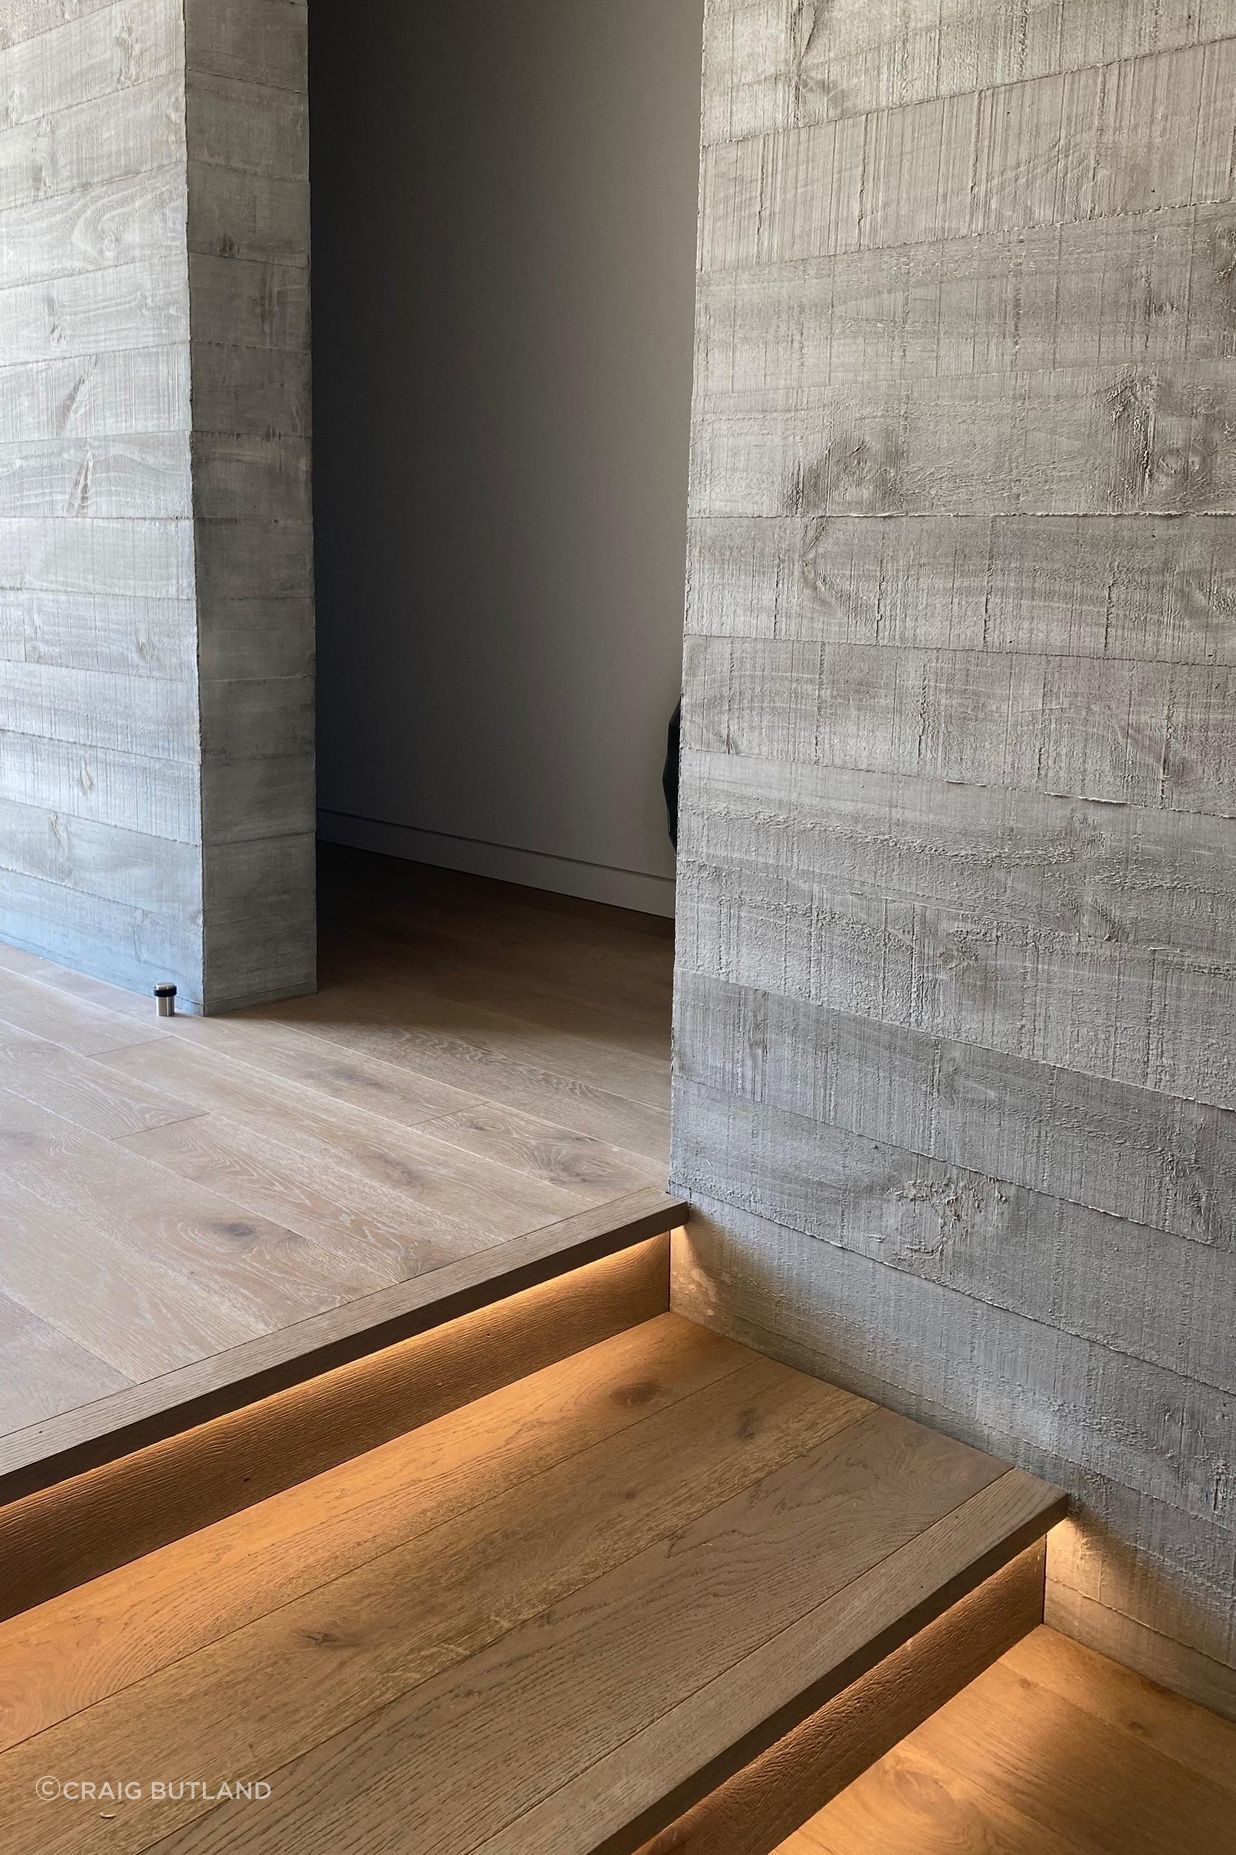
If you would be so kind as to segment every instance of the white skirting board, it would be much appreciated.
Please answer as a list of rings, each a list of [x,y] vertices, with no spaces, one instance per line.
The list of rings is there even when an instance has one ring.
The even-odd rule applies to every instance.
[[[670,918],[675,914],[675,884],[672,878],[585,862],[546,853],[467,839],[390,822],[360,818],[327,810],[318,813],[318,835],[324,841]]]

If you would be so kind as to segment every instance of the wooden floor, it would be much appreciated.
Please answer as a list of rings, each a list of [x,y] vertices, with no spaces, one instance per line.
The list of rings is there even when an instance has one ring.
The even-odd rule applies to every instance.
[[[777,1855],[1232,1855],[1236,1848],[1236,1727],[1044,1627],[1019,1643],[783,1844]]]
[[[452,1282],[451,1269],[484,1272],[473,1260],[542,1254],[563,1232],[603,1229],[611,1211],[657,1204],[666,1173],[671,944],[667,922],[329,848],[323,855],[321,991],[318,996],[222,1018],[158,1020],[153,1004],[0,945],[0,1471],[23,1469],[84,1410],[96,1427],[114,1394],[170,1382],[274,1335],[308,1335],[327,1310],[360,1308],[395,1284]]]
[[[1053,1491],[990,1458],[666,1313],[452,1412],[343,1465],[0,1625],[0,1852],[4,1855],[190,1855],[356,1855],[383,1848],[409,1855],[584,1855],[639,1846],[749,1754],[761,1728],[838,1690],[1002,1565],[1010,1570],[1061,1509]],[[43,1799],[35,1786],[44,1777],[138,1785],[137,1796]],[[220,1785],[269,1783],[268,1799],[217,1797]],[[154,1780],[204,1784],[211,1793],[150,1794]]]

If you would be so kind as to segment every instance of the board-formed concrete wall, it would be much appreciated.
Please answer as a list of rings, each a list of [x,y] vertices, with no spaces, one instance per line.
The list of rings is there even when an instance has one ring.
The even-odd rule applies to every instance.
[[[1236,575],[1235,4],[1150,0],[808,0],[712,0],[708,6],[679,912],[675,1180],[701,1207],[677,1270],[680,1307],[1061,1482],[1078,1504],[1051,1550],[1049,1621],[1215,1706],[1236,1712]]]
[[[294,0],[12,0],[0,16],[0,936],[134,989],[172,979],[186,1004],[215,1009],[313,985],[311,673],[312,619],[308,474],[308,251],[305,8]]]

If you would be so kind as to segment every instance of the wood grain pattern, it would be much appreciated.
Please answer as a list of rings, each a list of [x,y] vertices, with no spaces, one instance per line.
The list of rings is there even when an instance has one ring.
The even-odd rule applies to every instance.
[[[38,121],[0,130],[0,210],[139,174],[172,164],[184,156],[185,110],[184,74],[182,68],[160,79],[126,88],[125,107],[118,110],[112,97],[106,95],[67,107]]]
[[[831,1246],[697,1194],[689,1232],[675,1252],[674,1306],[747,1343],[775,1348],[781,1357],[972,1443],[1005,1448],[1074,1496],[1074,1518],[1050,1541],[1049,1591],[1061,1585],[1175,1639],[1212,1662],[1231,1664],[1236,1653],[1229,1592],[1233,1562],[1232,1529],[1211,1519],[1196,1485],[1191,1498],[1179,1492],[1185,1456],[1175,1445],[1171,1419],[1158,1435],[1145,1426],[1120,1468],[1107,1457],[1107,1437],[1094,1430],[1102,1409],[1086,1383],[1086,1348],[1071,1337],[888,1268],[851,1250]],[[1126,1377],[1119,1353],[1090,1355],[1122,1413],[1122,1431],[1137,1400],[1135,1366]],[[1223,1400],[1178,1381],[1170,1387],[1171,1408],[1184,1425],[1186,1405],[1202,1413],[1216,1441],[1224,1425]],[[964,1379],[954,1363],[965,1358]]]
[[[478,1772],[485,1774],[480,1797],[445,1796],[444,1777],[435,1783],[420,1760],[416,1788],[443,1847],[470,1847],[497,1848],[525,1845],[575,1851],[607,1847],[616,1852],[633,1849],[649,1825],[649,1811],[632,1821],[633,1798],[609,1804],[610,1821],[627,1818],[613,1835],[599,1843],[590,1820],[560,1820],[553,1831],[557,1841],[538,1839],[537,1803],[521,1812],[521,1804],[544,1797],[587,1757],[586,1745],[606,1747],[649,1722],[682,1680],[682,1670],[666,1673],[646,1631],[665,1631],[687,1602],[683,1581],[689,1567],[668,1565],[665,1547],[654,1546],[627,1566],[559,1604],[537,1633],[540,1664],[548,1674],[569,1653],[589,1701],[596,1695],[596,1712],[567,1728],[564,1709],[571,1684],[556,1683],[558,1703],[546,1698],[557,1733],[540,1758],[521,1761],[513,1784],[510,1771],[499,1772],[491,1754],[478,1759]],[[407,1758],[442,1734],[459,1735],[468,1749],[478,1746],[483,1714],[501,1703],[516,1670],[512,1653],[522,1645],[512,1640],[474,1658],[454,1676],[441,1677],[395,1709],[402,1742],[375,1743],[375,1734],[362,1728],[351,1737],[363,1762],[355,1778],[373,1777],[385,1769],[405,1780],[411,1776]],[[727,1551],[716,1529],[743,1516],[755,1521],[767,1500],[788,1486],[792,1474],[811,1483],[831,1463],[834,1473],[841,1467],[835,1448],[828,1444],[686,1530],[682,1543],[708,1571]],[[805,1490],[799,1513],[799,1547],[808,1560],[786,1578],[772,1607],[776,1615],[787,1615],[800,1603],[803,1576],[810,1577],[819,1494]],[[854,1580],[845,1594],[861,1606],[860,1576],[853,1578],[861,1550],[855,1540],[840,1541],[835,1533],[836,1553],[824,1568],[814,1561],[819,1592],[836,1591],[849,1574]],[[769,1620],[748,1606],[736,1637],[724,1649],[714,1635],[702,1655],[705,1669],[731,1666]],[[631,1603],[634,1579],[647,1600],[645,1627],[636,1631],[625,1655],[619,1645],[617,1609]],[[351,1787],[336,1777],[328,1817],[327,1834],[344,1834],[343,1815]],[[738,1582],[758,1576],[763,1561],[757,1542],[748,1536],[741,1550],[741,1567],[730,1575]],[[219,1847],[219,1831],[242,1829],[223,1817],[184,1838],[185,1846]],[[871,1469],[864,1444],[878,1448],[873,1432],[855,1424],[846,1466],[862,1458]],[[813,1633],[818,1667],[824,1618],[833,1623],[827,1605],[821,1605]],[[480,1684],[471,1707],[458,1687],[468,1669]],[[517,1738],[530,1746],[544,1746],[531,1719]],[[708,1740],[715,1746],[725,1735],[727,1721],[709,1721]],[[300,1761],[302,1783],[321,1762],[321,1755]],[[297,1809],[289,1820],[299,1834],[308,1812]],[[510,1830],[486,1838],[485,1825],[495,1823]],[[629,1656],[637,1651],[642,1656],[635,1674]],[[602,1681],[610,1703],[600,1706]],[[716,1607],[727,1613],[734,1598]],[[260,1828],[252,1847],[263,1846]],[[639,1689],[638,1699],[629,1692],[632,1684]],[[731,1536],[728,1552],[736,1550]]]
[[[185,191],[174,165],[98,183],[84,189],[34,200],[0,213],[0,258],[7,286],[87,275],[116,264],[165,262],[183,253],[185,236]]]
[[[307,1592],[282,1609],[269,1610],[246,1573],[237,1594],[256,1613],[250,1623],[224,1614],[225,1629],[187,1658],[159,1657],[154,1673],[130,1689],[111,1692],[92,1712],[90,1732],[97,1753],[105,1733],[119,1747],[144,1718],[163,1742],[164,1755],[220,1730],[219,1755],[239,1756],[247,1766],[273,1766],[373,1713],[452,1671],[526,1618],[534,1624],[546,1609],[673,1536],[755,1482],[863,1417],[863,1404],[764,1361],[753,1360],[683,1399],[656,1403],[634,1424],[585,1448],[571,1447],[570,1405],[555,1454],[510,1484],[474,1455],[453,1475],[449,1455],[431,1434],[422,1450],[424,1493],[394,1519],[386,1549],[368,1557],[363,1529],[342,1530],[326,1576],[309,1577]],[[367,1635],[384,1618],[385,1650],[355,1659],[350,1682],[292,1679],[306,1641],[349,1630]],[[217,1700],[242,1664],[270,1698],[249,1720],[222,1718]],[[129,1847],[140,1847],[201,1814],[201,1804],[156,1809],[127,1824]],[[70,1742],[82,1731],[83,1715],[50,1729],[55,1738]],[[23,1743],[8,1754],[10,1778],[34,1748]],[[291,1555],[291,1542],[272,1540],[271,1556],[285,1563]],[[71,1841],[79,1831],[63,1817],[53,1830]],[[260,1743],[240,1744],[260,1718]],[[320,1657],[322,1675],[336,1658]]]
[[[182,986],[182,997],[189,1003],[201,962],[201,936],[196,914],[179,920],[134,912],[131,905],[10,871],[0,887],[0,933],[18,948],[35,949],[54,941],[87,973],[109,973],[112,983],[121,983],[146,997],[154,984],[169,980]]]
[[[921,16],[890,0],[864,6],[800,5],[791,0],[716,0],[709,10],[705,49],[705,139],[725,142],[768,130],[881,109],[1205,42],[1226,35],[1223,7],[1198,8],[1180,0],[1164,5],[1155,0],[1024,0],[1014,9],[991,9],[981,0],[947,0]]]
[[[6,1408],[17,1423],[32,1424],[57,1415],[64,1409],[115,1392],[128,1383],[124,1375],[10,1296],[0,1293],[0,1380],[3,1384]]]
[[[1056,1206],[1043,1214],[1092,1226],[1092,1211],[1229,1250],[1236,1239],[1232,1209],[1236,1198],[1236,1123],[1229,1112],[1148,1090],[1102,1084],[1074,1070],[1033,1063],[973,1044],[931,1037],[857,1016],[691,974],[681,984],[678,1023],[679,1075],[737,1100],[753,1101],[912,1152],[1040,1194]]]
[[[56,1426],[0,1422],[3,1493],[12,1500],[234,1408],[672,1227],[684,1207],[662,1191],[667,1129],[669,943],[610,911],[521,899],[521,892],[428,874],[423,881],[439,937],[415,951],[415,982],[404,987],[394,960],[370,964],[370,946],[416,909],[417,871],[346,853],[339,857],[326,960],[335,977],[321,997],[228,1018],[158,1017],[127,995],[12,949],[0,950],[0,1142],[6,1154],[0,1289],[137,1385],[125,1403],[100,1400]],[[641,1025],[660,1012],[662,1026],[625,1045],[619,1016],[596,1006],[592,977],[608,967],[621,975]],[[554,944],[553,968],[525,991],[514,977],[521,937],[535,968],[540,938]],[[401,1060],[347,1042],[351,1023],[380,1025]],[[269,845],[238,845],[234,883],[252,856],[271,883]],[[491,972],[459,950],[485,944],[485,898],[492,895]],[[363,924],[352,905],[356,891],[368,897]],[[439,1050],[460,1083],[440,1078]]]
[[[717,638],[734,636],[1019,654],[1023,652],[1187,664],[1232,662],[1236,646],[1232,617],[1236,602],[1226,517],[991,517],[834,515],[810,518],[700,518],[692,524],[687,632]]]
[[[194,657],[191,645],[191,610],[186,602],[119,595],[107,596],[0,591],[0,655],[7,661],[30,662],[111,673],[135,673],[184,680],[193,673]]]
[[[682,836],[683,857],[702,866],[757,864],[775,878],[787,864],[819,892],[821,902],[847,894],[929,906],[1065,935],[1104,949],[1110,965],[1141,958],[1140,947],[1227,959],[1226,923],[1230,919],[1232,822],[1217,813],[1109,802],[986,785],[966,785],[945,775],[795,764],[792,771],[795,805],[791,816],[772,822],[769,810],[787,778],[786,762],[687,749],[682,777],[694,803]]]
[[[219,1534],[216,1524],[288,1489],[296,1528],[308,1515],[295,1485],[382,1446],[535,1372],[665,1313],[668,1291],[667,1240],[650,1239],[429,1329],[413,1337],[128,1454],[0,1508],[0,1562],[5,1613],[15,1616],[84,1586],[77,1605],[69,1604],[70,1635],[79,1629],[97,1577],[207,1527],[223,1547],[245,1553],[251,1521],[247,1514]],[[617,1394],[601,1391],[602,1422],[625,1411],[631,1420],[687,1388],[725,1376],[731,1356],[717,1335],[698,1340],[694,1329],[689,1346],[677,1334],[643,1357],[643,1377],[627,1374]],[[107,1611],[112,1621],[94,1641],[112,1646],[101,1666],[130,1666],[133,1638],[122,1626],[127,1610]],[[514,1431],[531,1447],[543,1428],[524,1428],[528,1404],[520,1399],[503,1447],[512,1462],[528,1459]],[[38,1707],[82,1693],[79,1682],[62,1660],[59,1682],[26,1697]],[[205,1606],[191,1612],[182,1595],[169,1618],[169,1628],[209,1624],[211,1580],[200,1587]],[[373,1526],[373,1482],[362,1477],[357,1507],[361,1525]],[[17,1640],[43,1641],[38,1616],[17,1627]],[[149,1581],[124,1585],[144,1608],[153,1596]],[[406,1458],[398,1446],[389,1460],[397,1481]]]
[[[954,391],[1001,378],[1005,391],[1051,391],[1050,382],[1021,378],[1043,372],[1126,369],[1133,378],[1168,364],[1191,363],[1186,379],[1214,377],[1207,365],[1232,353],[1230,256],[1233,227],[1230,203],[1182,206],[1100,220],[827,257],[703,274],[699,287],[701,389],[711,405],[740,407],[749,394],[829,389],[877,404],[881,394]],[[1090,313],[1098,297],[1103,315]]]
[[[252,608],[232,613],[204,590],[199,621],[204,676],[201,685],[205,998],[208,1009],[222,1011],[262,999],[305,994],[315,986],[316,935],[313,848],[313,626],[307,265],[310,235],[306,212],[283,216],[284,243],[262,238],[275,195],[308,201],[307,23],[305,9],[204,0],[186,19],[187,240],[193,313],[194,512],[199,524],[209,524],[212,581],[231,579],[249,598],[265,589],[254,584],[249,562],[268,547],[287,563],[298,543],[296,598],[281,608],[269,642],[256,650],[250,642],[265,614]],[[251,819],[238,853],[241,816]]]
[[[340,1288],[335,1264],[333,1295],[320,1284],[317,1298],[327,1311],[280,1324],[252,1310],[261,1293],[256,1285],[239,1311],[215,1297],[206,1302],[210,1319],[226,1337],[197,1344],[191,1364],[146,1376],[130,1395],[74,1412],[62,1423],[13,1432],[0,1441],[0,1497],[15,1500],[342,1365],[614,1251],[662,1231],[685,1212],[681,1202],[648,1190],[438,1268],[423,1277],[347,1301]],[[152,1324],[146,1344],[165,1345],[187,1325],[174,1302]],[[279,1227],[248,1218],[238,1228],[267,1242],[268,1251],[277,1251]],[[110,1344],[135,1343],[133,1330],[126,1326]],[[248,1319],[249,1336],[236,1334],[235,1323]],[[243,1345],[242,1338],[257,1336],[260,1344]]]
[[[822,1214],[828,1242],[976,1298],[986,1307],[1019,1313],[1079,1342],[1092,1341],[1111,1351],[1123,1375],[1132,1379],[1138,1359],[1180,1376],[1178,1387],[1162,1380],[1153,1402],[1156,1412],[1176,1398],[1205,1401],[1208,1389],[1236,1393],[1226,1307],[1236,1288],[1236,1261],[1230,1253],[1176,1239],[961,1167],[944,1165],[788,1111],[747,1104],[683,1080],[677,1110],[696,1131],[682,1146],[680,1169],[693,1188],[714,1199],[719,1195],[715,1154],[724,1151],[742,1172],[742,1185],[729,1187],[735,1204],[810,1237]],[[1227,1506],[1202,1473],[1201,1512],[1221,1515]],[[1147,1306],[1146,1278],[1171,1284],[1163,1306]],[[1108,1363],[1101,1355],[1078,1375],[1097,1385]],[[1183,1463],[1173,1469],[1173,1481],[1183,1486],[1191,1469]]]
[[[57,354],[80,352],[90,354],[185,342],[188,338],[188,305],[182,257],[155,266],[148,263],[113,266],[103,270],[35,284],[20,285],[0,291],[0,333],[6,365],[47,360]]]
[[[1223,762],[1230,757],[1229,720],[1234,678],[1228,667],[1031,656],[839,644],[693,639],[686,666],[701,693],[685,740],[690,748],[808,766],[840,765],[881,774],[914,773],[959,783],[1230,816],[1236,801]],[[961,712],[973,717],[962,739],[949,721]],[[1069,691],[1079,696],[1076,715],[1065,702]]]
[[[155,1038],[158,1032],[148,1019],[139,1026],[124,1015],[106,1005],[87,1000],[71,1001],[55,988],[41,984],[38,965],[31,965],[24,973],[7,966],[0,978],[0,1036],[12,1029],[84,1056]]]
[[[0,760],[0,863],[5,869],[0,934],[136,987],[171,978],[190,1001],[201,996],[200,808],[192,766],[197,720],[191,481],[188,261],[186,249],[183,13],[168,0],[126,0],[114,6],[8,9],[0,81],[0,249],[5,287],[0,293],[4,362],[0,422],[0,541],[5,669]]]
[[[6,46],[15,45],[48,32],[70,20],[87,16],[111,4],[114,0],[13,0],[6,10],[4,23],[0,30],[0,42]]]
[[[1123,214],[1230,201],[1231,38],[1209,44],[1047,74],[1002,88],[975,91],[706,148],[702,172],[701,266],[715,270],[1089,221]]]
[[[836,389],[774,384],[711,394],[699,388],[690,495],[692,513],[712,517],[934,514],[945,495],[957,516],[1038,514],[1231,513],[1235,486],[1225,432],[1233,413],[1230,371],[1223,363],[1181,361],[1166,369],[1145,365],[1073,370],[1063,367],[1009,377],[995,373],[869,383]]]
[[[736,1774],[640,1851],[640,1855],[770,1855],[782,1840],[1016,1641],[1042,1621],[1044,1547],[1031,1547],[957,1603]]]
[[[1180,953],[1158,961],[1155,948],[1132,944],[1117,973],[1101,943],[1047,928],[898,901],[879,902],[862,894],[817,893],[809,880],[689,863],[680,871],[679,906],[708,952],[699,969],[753,988],[789,992],[827,1006],[1128,1084],[1228,1107],[1236,1104],[1230,962]]]
[[[998,1849],[1014,1855],[1097,1855],[1120,1846],[1148,1851],[1169,1846],[1185,1854],[1234,1846],[1230,1817],[1233,1727],[1129,1674],[1112,1661],[1071,1644],[1046,1627],[1028,1636],[782,1846],[780,1855],[862,1855],[875,1846],[927,1855]]]
[[[544,1855],[551,1849],[630,1851],[639,1833],[683,1803],[697,1804],[724,1781],[774,1749],[824,1705],[840,1700],[855,1683],[882,1665],[887,1650],[934,1621],[1013,1555],[1018,1540],[1033,1539],[1062,1507],[1051,1491],[1023,1476],[1003,1475],[810,1612],[622,1747],[619,1754],[517,1821],[511,1831],[481,1845],[486,1855],[525,1849]],[[625,1781],[617,1804],[604,1787],[620,1775]],[[1023,1595],[1022,1623],[1029,1620]],[[1030,1595],[1029,1616],[1038,1608]]]
[[[0,520],[0,586],[7,592],[27,592],[80,599],[83,595],[182,600],[192,599],[194,587],[193,533],[185,527],[151,520],[128,522],[96,520],[89,522],[50,518]]]
[[[1046,1620],[1074,1642],[1097,1649],[1100,1644],[1123,1665],[1178,1696],[1187,1695],[1226,1721],[1236,1721],[1236,1678],[1229,1663],[1149,1626],[1056,1578],[1050,1586],[1045,1611]],[[1186,1735],[1192,1744],[1192,1730]]]
[[[1058,1278],[1018,1293],[1016,1257],[1001,1255],[1002,1232],[987,1244],[997,1252],[989,1262],[983,1252],[985,1230],[973,1238],[967,1271],[966,1245],[971,1213],[964,1200],[965,1180],[936,1175],[912,1161],[900,1168],[877,1148],[871,1176],[855,1181],[851,1212],[845,1182],[848,1150],[839,1155],[827,1141],[804,1176],[798,1200],[775,1199],[764,1183],[768,1166],[734,1125],[734,1159],[754,1174],[742,1211],[786,1230],[803,1230],[808,1206],[827,1223],[831,1245],[817,1266],[838,1279],[829,1289],[835,1324],[825,1354],[836,1359],[866,1294],[892,1332],[871,1345],[865,1370],[900,1388],[891,1398],[903,1407],[908,1393],[921,1399],[924,1418],[952,1410],[967,1434],[1033,1438],[1021,1447],[1042,1473],[1054,1474],[1062,1460],[1072,1462],[1071,1482],[1081,1488],[1085,1474],[1102,1475],[1200,1521],[1230,1530],[1233,1510],[1225,1488],[1227,1400],[1224,1390],[1180,1370],[1178,1349],[1169,1368],[1139,1359],[1128,1304],[1117,1308],[1119,1345],[1101,1325],[1098,1296]],[[950,1389],[948,1358],[931,1361],[926,1343],[906,1324],[913,1311],[967,1361],[968,1386]],[[809,1279],[812,1263],[805,1235],[795,1253],[796,1274]],[[1105,1415],[1114,1403],[1124,1413],[1117,1433]],[[807,1141],[790,1149],[791,1159],[804,1163]],[[702,1177],[694,1189],[701,1202],[713,1181]],[[1108,1278],[1120,1272],[1120,1253],[1107,1261]],[[1173,1445],[1175,1436],[1189,1436],[1187,1452]],[[955,1266],[950,1247],[955,1229],[959,1253]],[[1075,1286],[1076,1310],[1069,1304],[1068,1286]],[[1227,1363],[1211,1368],[1226,1381]],[[1143,1349],[1160,1351],[1157,1335]]]
[[[370,1846],[412,1819],[434,1849],[633,1850],[711,1770],[731,1769],[790,1718],[880,1659],[1041,1534],[1061,1505],[1052,1491],[946,1440],[671,1318],[646,1325],[406,1436],[379,1452],[95,1584],[91,1655],[80,1655],[83,1594],[76,1593],[0,1630],[14,1666],[40,1669],[39,1698],[8,1711],[0,1773],[13,1804],[0,1844],[17,1848],[36,1820],[24,1769],[37,1757],[114,1761],[136,1742],[161,1761],[204,1752],[240,1770],[278,1774],[278,1804],[245,1817],[191,1798],[118,1811],[108,1831],[118,1850]],[[58,1809],[40,1819],[40,1836],[61,1855],[89,1845],[92,1823]],[[123,1651],[124,1620],[139,1608],[153,1620],[138,1664]],[[628,1757],[640,1761],[635,1791],[602,1781]],[[224,1705],[241,1672],[250,1706]]]
[[[1014,1668],[998,1663],[949,1704],[947,1721],[938,1718],[925,1722],[915,1735],[916,1748],[938,1763],[943,1757],[960,1778],[985,1792],[999,1781],[1002,1795],[1017,1811],[1059,1837],[1099,1839],[1150,1855],[1179,1836],[1179,1817],[1171,1762],[1113,1730],[1051,1689],[1021,1678]],[[1232,1846],[1231,1791],[1195,1773],[1187,1788],[1198,1846]],[[1037,1742],[1070,1747],[1073,1781],[1066,1786],[1047,1768],[1032,1772],[1023,1749]],[[1014,1746],[1003,1746],[995,1721],[1008,1721]],[[1147,1767],[1157,1770],[1158,1783],[1150,1780]],[[967,1760],[966,1743],[974,1749]]]
[[[25,663],[8,665],[0,698],[0,727],[17,732],[21,721],[43,737],[145,757],[158,758],[160,747],[167,758],[187,760],[193,757],[192,739],[197,713],[191,685],[169,683],[144,677],[123,677],[83,672],[61,674],[56,667]]]
[[[169,847],[166,840],[153,841],[139,833],[95,824],[81,818],[66,820],[59,813],[0,800],[0,830],[4,835],[4,847],[0,852],[0,867],[109,901],[157,911],[185,911],[189,919],[197,907],[197,860],[189,843]],[[152,880],[147,873],[151,865],[157,873]]]
[[[5,1749],[311,1591],[344,1569],[356,1571],[454,1516],[516,1492],[523,1481],[600,1446],[751,1365],[746,1350],[663,1312],[640,1319],[633,1280],[645,1278],[644,1305],[667,1291],[664,1265],[649,1271],[653,1243],[596,1264],[550,1290],[531,1290],[498,1307],[507,1380],[490,1383],[499,1347],[487,1346],[475,1315],[406,1346],[399,1361],[401,1417],[395,1435],[376,1448],[359,1425],[351,1430],[349,1459],[332,1465],[329,1452],[307,1437],[285,1491],[276,1495],[275,1413],[255,1408],[239,1423],[212,1426],[211,1457],[189,1436],[163,1452],[161,1494],[192,1501],[184,1457],[196,1455],[196,1469],[219,1479],[214,1463],[228,1449],[233,1468],[242,1437],[254,1451],[258,1482],[233,1501],[241,1510],[211,1526],[208,1542],[180,1515],[182,1538],[153,1562],[134,1562],[89,1590],[69,1590],[54,1606],[15,1617],[0,1630],[5,1655],[40,1665],[40,1682],[6,1693],[0,1712],[0,1739]],[[318,1416],[354,1424],[362,1396],[375,1405],[379,1390],[354,1371],[333,1388],[320,1383],[304,1388]],[[586,1345],[576,1345],[553,1295],[564,1293]],[[291,1443],[291,1421],[304,1423],[305,1399],[297,1392],[299,1420],[288,1406],[277,1442]],[[207,1587],[192,1580],[207,1549],[215,1568]],[[385,1396],[394,1389],[389,1360],[365,1362],[371,1378],[386,1369]],[[546,1361],[527,1370],[517,1360],[522,1335],[528,1340],[527,1362]],[[135,1660],[131,1633],[143,1616],[142,1646]],[[619,1303],[634,1325],[616,1333]],[[55,1504],[62,1515],[72,1490],[62,1490]],[[252,1577],[255,1553],[262,1558],[262,1579]],[[450,1393],[435,1388],[434,1373],[444,1376]],[[612,1302],[603,1319],[590,1304]]]
[[[126,4],[74,14],[62,7],[60,27],[51,46],[42,42],[43,32],[26,39],[13,38],[11,25],[0,46],[0,128],[6,129],[56,113],[97,97],[113,97],[130,87],[176,75],[180,57],[178,21],[164,0],[126,0]]]

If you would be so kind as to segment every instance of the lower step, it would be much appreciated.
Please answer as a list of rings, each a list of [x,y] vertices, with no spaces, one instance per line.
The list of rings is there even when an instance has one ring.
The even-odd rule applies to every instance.
[[[496,1391],[0,1626],[2,1850],[178,1855],[326,1855],[379,1847],[414,1855],[627,1855],[642,1847],[743,1849],[700,1816],[783,1746],[913,1650],[913,1641],[965,1640],[949,1667],[988,1660],[1037,1620],[1041,1561],[1032,1550],[1063,1508],[1053,1490],[972,1450],[665,1314]],[[899,1734],[913,1726],[904,1678],[885,1686],[885,1709],[900,1697]],[[37,1794],[47,1776],[73,1786],[56,1802]],[[924,1682],[918,1716],[948,1697]]]

